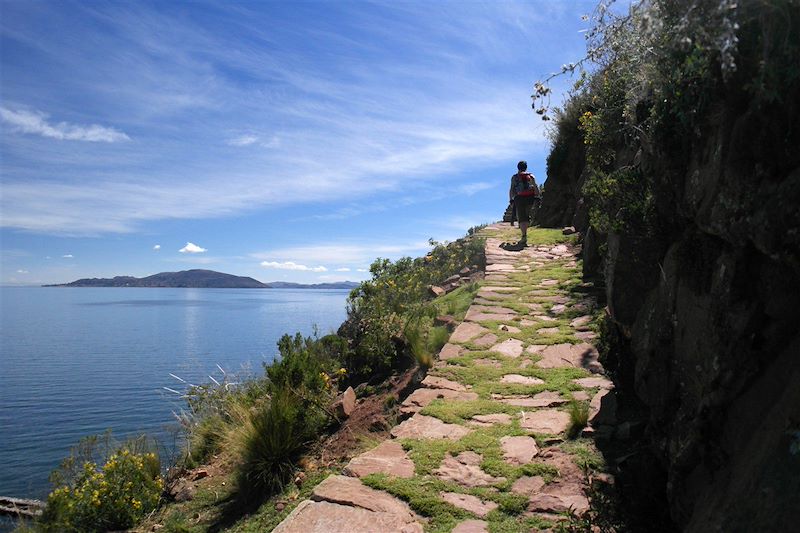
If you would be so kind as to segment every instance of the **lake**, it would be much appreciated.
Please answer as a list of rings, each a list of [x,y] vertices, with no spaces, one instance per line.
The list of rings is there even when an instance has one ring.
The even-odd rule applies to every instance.
[[[273,361],[277,353],[276,341],[285,333],[325,334],[336,330],[345,317],[346,290],[275,289],[70,288],[36,288],[0,287],[0,429],[0,496],[45,497],[49,489],[48,475],[81,437],[111,429],[117,438],[144,432],[159,437],[167,446],[175,439],[168,426],[176,424],[172,412],[184,406],[180,398],[163,387],[184,390],[184,386],[169,373],[193,383],[209,382],[209,374],[220,380],[219,365],[228,372],[237,372],[248,366],[255,372],[262,373],[262,363]]]

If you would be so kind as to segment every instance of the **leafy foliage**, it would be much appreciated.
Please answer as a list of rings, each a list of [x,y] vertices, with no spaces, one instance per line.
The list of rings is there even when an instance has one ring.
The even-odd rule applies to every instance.
[[[348,317],[338,333],[349,341],[349,349],[343,359],[351,382],[378,381],[394,370],[406,367],[411,363],[414,348],[420,354],[424,353],[419,328],[419,317],[428,312],[420,306],[429,298],[428,286],[439,284],[465,267],[484,264],[483,243],[471,229],[471,235],[451,243],[440,243],[430,240],[432,249],[426,256],[414,259],[405,257],[393,262],[387,259],[377,259],[370,267],[372,279],[363,283],[351,292],[348,301]]]
[[[80,472],[72,479],[60,478],[62,483],[48,496],[46,508],[38,524],[43,531],[90,532],[126,529],[133,526],[157,506],[163,487],[163,481],[160,475],[160,461],[155,453],[135,453],[124,447],[110,455],[101,469],[93,462],[83,462]]]

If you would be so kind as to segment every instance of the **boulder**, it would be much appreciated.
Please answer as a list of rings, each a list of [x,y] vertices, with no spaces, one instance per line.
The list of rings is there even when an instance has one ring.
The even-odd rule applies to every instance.
[[[333,405],[333,409],[337,417],[341,419],[344,418],[348,418],[352,413],[355,408],[356,400],[356,395],[354,390],[352,387],[348,387],[336,400]]]
[[[433,285],[431,285],[427,288],[432,296],[437,297],[444,295],[447,291],[442,287]]]

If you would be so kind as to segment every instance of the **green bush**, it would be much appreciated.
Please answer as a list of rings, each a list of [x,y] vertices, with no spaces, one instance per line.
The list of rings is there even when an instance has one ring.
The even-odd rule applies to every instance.
[[[344,359],[350,382],[379,381],[388,375],[391,371],[406,368],[414,359],[415,350],[424,356],[424,350],[420,350],[424,345],[413,329],[408,327],[409,322],[419,310],[420,303],[430,299],[429,286],[439,284],[465,267],[485,264],[483,253],[483,241],[472,228],[469,236],[450,243],[438,243],[431,240],[432,249],[426,256],[414,259],[405,257],[393,262],[387,259],[377,259],[370,267],[372,279],[363,283],[351,292],[348,301],[348,316],[338,333],[348,340],[349,346]],[[424,338],[427,333],[419,332]]]
[[[237,471],[237,490],[240,501],[248,505],[260,503],[263,499],[279,491],[291,480],[297,460],[307,444],[318,436],[324,418],[313,410],[309,410],[296,395],[285,389],[279,389],[272,397],[269,404],[254,414],[245,432],[241,458]]]
[[[46,508],[39,522],[42,531],[89,532],[126,529],[135,525],[157,506],[163,489],[163,481],[160,475],[160,461],[153,452],[138,454],[124,448],[110,456],[100,470],[94,462],[85,462],[79,475],[70,483],[59,486],[48,496]]]

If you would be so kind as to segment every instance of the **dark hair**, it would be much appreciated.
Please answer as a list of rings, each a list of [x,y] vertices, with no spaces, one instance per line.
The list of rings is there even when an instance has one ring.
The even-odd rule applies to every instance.
[[[527,162],[523,160],[518,162],[517,167],[519,171],[525,171],[527,168]]]

